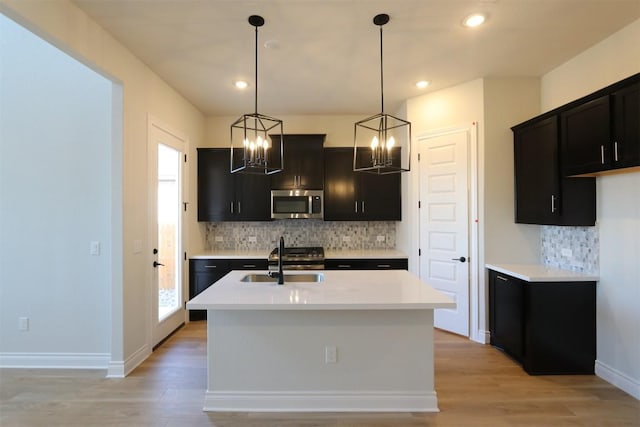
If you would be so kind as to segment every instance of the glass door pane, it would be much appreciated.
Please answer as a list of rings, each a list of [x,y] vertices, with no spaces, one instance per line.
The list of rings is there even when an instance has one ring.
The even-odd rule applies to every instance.
[[[163,265],[158,272],[158,321],[162,320],[180,308],[181,294],[181,265],[180,256],[181,250],[180,245],[181,191],[181,153],[173,148],[160,143],[158,147],[158,179],[157,208],[158,230],[158,262]]]

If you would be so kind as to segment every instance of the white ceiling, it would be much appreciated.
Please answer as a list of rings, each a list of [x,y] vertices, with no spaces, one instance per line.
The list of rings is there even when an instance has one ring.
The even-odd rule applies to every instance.
[[[380,112],[379,29],[371,21],[377,13],[388,13],[392,19],[384,28],[385,112],[395,113],[403,100],[481,77],[498,76],[540,76],[640,17],[640,0],[252,0],[73,0],[76,4],[206,115],[238,115],[254,111],[254,29],[247,21],[248,15],[259,14],[267,21],[259,30],[258,111],[263,114],[371,114]],[[488,13],[486,25],[475,29],[463,28],[461,22],[466,15],[478,11]],[[251,85],[245,92],[234,89],[233,82],[238,79],[248,80]],[[418,90],[413,84],[422,78],[433,82],[427,90]],[[270,40],[275,47],[263,47]]]

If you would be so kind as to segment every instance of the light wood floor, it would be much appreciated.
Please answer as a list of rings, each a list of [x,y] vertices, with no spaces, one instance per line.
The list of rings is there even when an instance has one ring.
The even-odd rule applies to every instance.
[[[206,383],[206,332],[204,322],[193,322],[179,331],[154,352],[152,356],[125,379],[106,379],[104,371],[36,370],[0,370],[0,426],[174,426],[178,427],[203,426],[233,427],[318,426],[570,426],[640,426],[640,402],[595,376],[528,376],[521,368],[500,352],[487,345],[480,345],[447,333],[436,331],[435,355],[436,385],[441,413],[428,414],[366,414],[320,413],[307,414],[223,413],[214,414],[202,412],[202,407]]]

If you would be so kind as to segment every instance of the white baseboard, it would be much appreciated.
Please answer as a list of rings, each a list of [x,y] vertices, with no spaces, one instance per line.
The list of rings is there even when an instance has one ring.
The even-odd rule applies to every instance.
[[[124,361],[113,361],[109,362],[108,367],[107,378],[124,378],[145,360],[148,358],[151,353],[151,349],[146,345],[140,348],[133,354]]]
[[[110,355],[106,353],[12,353],[0,353],[0,367],[5,368],[60,369],[108,369]]]
[[[485,330],[479,330],[475,331],[470,338],[473,341],[482,344],[488,344],[490,341],[490,332]]]
[[[320,392],[217,392],[207,391],[205,397],[204,411],[238,412],[351,412],[355,411],[374,412],[439,412],[436,392]]]
[[[624,391],[634,397],[635,399],[640,400],[640,381],[632,378],[601,362],[596,359],[595,368],[595,374],[601,378]]]

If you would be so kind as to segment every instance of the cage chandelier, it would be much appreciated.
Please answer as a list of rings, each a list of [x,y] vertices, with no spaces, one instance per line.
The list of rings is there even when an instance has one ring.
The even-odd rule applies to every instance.
[[[257,15],[251,15],[248,19],[249,24],[255,28],[255,75],[254,112],[241,116],[231,126],[231,138],[230,161],[231,173],[247,173],[269,175],[282,171],[283,161],[283,124],[282,120],[264,115],[258,113],[258,28],[264,25],[264,19]],[[278,141],[272,141],[273,137]]]
[[[405,120],[385,113],[384,108],[383,50],[383,26],[389,22],[389,14],[378,14],[373,19],[373,23],[379,27],[380,37],[380,79],[381,109],[380,113],[357,122],[354,127],[354,146],[353,169],[357,171],[379,174],[385,174],[405,172],[410,170],[411,123]]]

